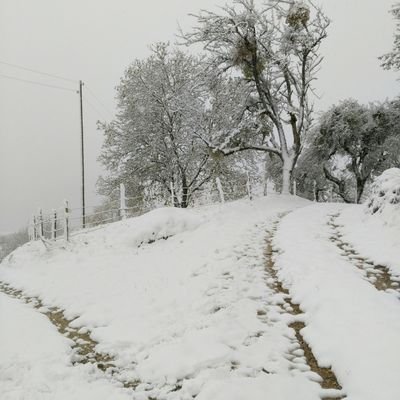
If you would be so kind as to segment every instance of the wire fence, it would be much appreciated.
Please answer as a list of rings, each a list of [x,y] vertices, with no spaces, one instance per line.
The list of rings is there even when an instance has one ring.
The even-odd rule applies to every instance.
[[[66,200],[63,206],[46,213],[39,209],[38,213],[33,216],[29,228],[30,241],[41,240],[45,245],[49,245],[60,240],[68,241],[75,236],[92,230],[107,224],[142,215],[160,206],[175,206],[179,197],[171,186],[169,198],[146,198],[142,196],[126,197],[125,192],[125,185],[121,183],[118,199],[108,201],[104,206],[85,207],[85,214],[82,207],[71,208]],[[260,185],[256,187],[248,176],[246,182],[222,182],[218,177],[192,200],[194,206],[228,202],[242,198],[246,196],[251,200],[255,193],[260,194]],[[261,191],[265,194],[265,188]]]
[[[168,206],[179,206],[181,201],[172,184],[169,191],[169,196],[139,196],[127,197],[125,191],[125,185],[121,184],[119,190],[119,198],[108,200],[106,204],[98,206],[86,207],[84,212],[82,207],[71,208],[67,200],[62,207],[46,213],[39,209],[38,213],[33,216],[28,228],[30,241],[41,240],[46,246],[61,240],[68,241],[74,236],[91,231],[107,224],[142,215],[156,208]],[[213,181],[196,192],[196,196],[191,197],[191,203],[194,207],[234,201],[246,197],[251,200],[255,197],[268,195],[268,180],[252,180],[248,173],[246,180],[231,181],[227,180],[223,181],[218,177]],[[293,179],[291,193],[318,202],[318,189],[314,180],[311,192],[304,193],[304,181]],[[325,198],[319,201],[334,201],[332,188],[324,190]]]

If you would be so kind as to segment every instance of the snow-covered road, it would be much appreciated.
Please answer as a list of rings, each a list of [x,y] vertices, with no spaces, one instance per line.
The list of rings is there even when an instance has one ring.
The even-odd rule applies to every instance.
[[[113,356],[119,380],[138,384],[130,398],[141,400],[152,398],[174,400],[204,399],[233,400],[285,399],[308,400],[331,397],[335,392],[322,389],[299,341],[299,333],[292,329],[294,321],[305,323],[301,333],[321,367],[331,367],[349,400],[397,400],[400,396],[400,385],[396,380],[399,371],[395,364],[400,352],[395,340],[400,332],[400,303],[393,293],[379,292],[351,262],[340,254],[340,250],[331,239],[333,229],[328,223],[332,214],[345,213],[351,208],[340,205],[315,205],[299,198],[273,196],[253,201],[243,201],[192,210],[157,210],[141,217],[113,224],[88,234],[76,236],[71,244],[46,251],[39,242],[27,245],[16,252],[0,266],[0,280],[41,299],[44,305],[61,307],[74,327],[88,329],[98,344],[95,351]],[[0,368],[11,371],[7,376],[7,400],[19,399],[17,389],[21,387],[26,398],[30,398],[30,375],[18,375],[11,358],[0,359]],[[49,351],[69,373],[79,374],[84,391],[90,366],[69,367],[71,354],[67,339],[60,337],[65,349],[62,357],[57,349]],[[46,329],[54,336],[60,335],[39,315],[42,331]],[[12,303],[2,296],[0,300],[8,309],[8,318],[13,319]],[[98,372],[91,374],[95,385],[106,385]],[[125,392],[110,383],[107,389],[125,397]],[[303,314],[295,315],[290,304],[299,304]],[[22,306],[25,313],[36,313],[18,303],[16,321]],[[37,365],[45,365],[46,352],[43,348],[44,361],[38,355]],[[4,341],[11,336],[10,330],[1,330]],[[360,230],[359,220],[353,219],[352,227]],[[49,391],[58,390],[55,379]],[[351,226],[345,225],[342,230],[352,233]],[[277,221],[281,221],[276,232],[272,232]],[[268,261],[276,268],[275,272],[268,268]],[[0,384],[0,399],[4,387]]]

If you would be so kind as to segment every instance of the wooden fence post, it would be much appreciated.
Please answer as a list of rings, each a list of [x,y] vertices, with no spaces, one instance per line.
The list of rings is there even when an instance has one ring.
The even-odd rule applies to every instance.
[[[263,191],[263,195],[266,196],[268,195],[268,182],[269,181],[265,180]]]
[[[175,199],[174,186],[173,182],[170,183],[171,197],[171,204],[173,208],[175,205]]]
[[[39,234],[42,239],[44,236],[44,226],[43,213],[41,207],[39,210]]]
[[[124,183],[121,183],[120,186],[120,216],[122,220],[126,219],[126,200],[125,191],[125,187]]]
[[[317,183],[315,179],[313,182],[313,199],[315,203],[317,200]]]
[[[35,218],[36,217],[32,216],[31,221],[29,225],[29,237],[30,241],[34,241],[35,239]]]
[[[56,240],[57,238],[57,211],[55,210],[53,210],[52,219],[52,223],[51,238],[52,240]]]
[[[69,201],[65,200],[64,205],[64,237],[66,241],[69,241],[69,207],[68,202]]]
[[[252,190],[250,176],[249,172],[247,172],[247,180],[246,185],[247,193],[250,201],[251,199],[252,201]]]
[[[37,222],[37,218],[34,214],[33,219],[33,232],[34,240],[36,241],[38,239]]]
[[[216,183],[217,189],[219,193],[220,201],[222,204],[225,203],[225,199],[222,185],[219,177],[216,178]]]
[[[297,196],[297,181],[295,180],[293,180],[293,195],[296,196]]]

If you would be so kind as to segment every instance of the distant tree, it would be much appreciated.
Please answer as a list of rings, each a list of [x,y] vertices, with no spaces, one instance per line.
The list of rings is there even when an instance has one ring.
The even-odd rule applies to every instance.
[[[383,68],[388,69],[399,71],[400,69],[400,3],[397,3],[392,7],[391,12],[394,17],[396,21],[396,29],[394,37],[394,41],[392,51],[380,57],[382,64]]]
[[[322,11],[310,1],[271,1],[260,9],[256,8],[253,0],[236,0],[234,6],[226,6],[221,15],[206,11],[197,16],[198,26],[190,33],[182,35],[188,44],[202,43],[210,55],[214,65],[222,71],[235,70],[234,74],[239,75],[244,89],[251,92],[247,111],[256,116],[258,129],[249,134],[250,124],[242,124],[226,132],[226,140],[219,142],[218,150],[227,155],[244,150],[254,150],[272,153],[282,160],[282,193],[289,193],[291,175],[301,151],[303,143],[312,119],[312,105],[310,99],[312,84],[316,77],[322,58],[319,52],[319,47],[326,36],[329,21]]]
[[[22,245],[28,242],[29,240],[27,229],[22,229],[17,232],[5,235],[0,235],[0,261],[13,251]]]
[[[388,126],[390,133],[385,143],[386,151],[385,150],[384,160],[382,164],[382,170],[383,170],[395,167],[396,168],[400,168],[400,97],[387,103],[386,108],[388,116],[390,122]]]
[[[360,202],[367,182],[385,169],[393,165],[396,155],[400,137],[396,122],[399,116],[394,103],[362,105],[353,100],[345,100],[322,115],[309,148],[303,155],[303,159],[300,163],[303,169],[309,169],[311,176],[321,181],[322,172],[326,180],[334,183],[338,195],[346,202]]]
[[[161,42],[153,47],[151,55],[144,61],[137,60],[127,70],[117,90],[118,108],[117,118],[110,123],[100,125],[105,133],[105,141],[100,159],[111,174],[102,181],[101,187],[104,194],[116,188],[122,180],[130,193],[145,199],[150,192],[157,195],[168,193],[162,197],[169,199],[173,189],[175,206],[186,208],[195,193],[206,183],[212,179],[214,171],[218,163],[213,159],[207,146],[195,133],[200,129],[205,129],[206,114],[209,100],[206,73],[201,59],[172,48],[167,44]]]

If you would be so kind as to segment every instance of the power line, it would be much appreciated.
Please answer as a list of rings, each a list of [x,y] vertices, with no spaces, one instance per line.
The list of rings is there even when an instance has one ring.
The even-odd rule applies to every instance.
[[[67,78],[57,75],[41,71],[29,68],[14,64],[2,61],[0,61],[0,64],[6,65],[8,66],[22,70],[28,71],[33,73],[40,74],[46,76],[52,77],[58,79],[75,83],[79,82],[78,81]]]
[[[104,104],[94,92],[86,85],[86,88],[89,94],[97,101],[99,105],[101,105],[104,110],[105,110],[112,118],[113,114]]]
[[[35,69],[29,68],[14,64],[3,61],[0,60],[0,64],[6,65],[15,68],[22,70],[27,71],[38,74],[74,83],[78,83],[78,81],[53,74],[41,71]],[[16,77],[5,75],[0,74],[0,76],[4,78],[11,79],[27,83],[35,84],[43,86],[61,89],[65,90],[76,91],[71,89],[55,85],[45,84],[40,82],[18,78]],[[113,113],[109,109],[91,89],[85,85],[88,92],[107,113],[113,118]],[[92,104],[90,104],[92,108],[96,108]],[[100,112],[96,109],[96,112],[99,113]],[[89,101],[86,99],[87,103]]]
[[[107,120],[105,117],[104,113],[99,110],[94,104],[89,101],[87,96],[83,96],[84,100],[91,109],[102,119]]]
[[[76,90],[64,87],[53,85],[43,83],[36,81],[28,80],[15,77],[2,74],[0,74],[0,77],[4,78],[18,81],[26,83],[33,84],[46,87],[58,89],[68,91],[77,93],[76,92]]]

